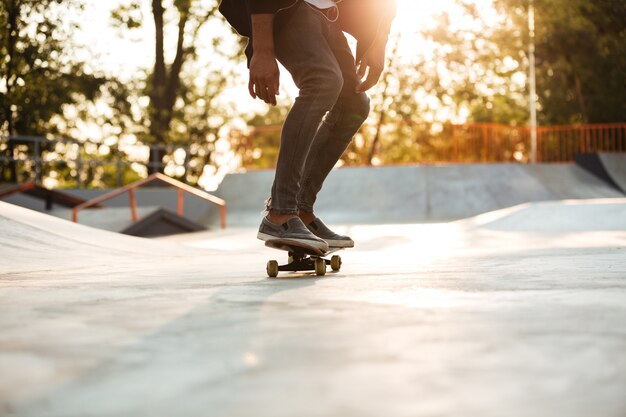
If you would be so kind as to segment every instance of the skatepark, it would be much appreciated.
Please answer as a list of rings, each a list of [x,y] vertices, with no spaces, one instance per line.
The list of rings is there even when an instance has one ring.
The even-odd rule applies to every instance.
[[[340,169],[333,172],[319,201],[318,214],[356,241],[356,248],[342,251],[343,268],[322,278],[309,273],[282,274],[272,280],[264,274],[267,260],[285,261],[286,253],[265,248],[255,237],[271,171],[228,175],[216,193],[228,203],[228,228],[153,239],[134,237],[92,227],[0,201],[0,415],[5,416],[419,416],[624,416],[626,402],[626,194],[575,164],[487,165],[483,164]],[[209,208],[190,212],[210,225],[216,225],[216,210]],[[618,179],[624,165],[618,163],[610,171]]]

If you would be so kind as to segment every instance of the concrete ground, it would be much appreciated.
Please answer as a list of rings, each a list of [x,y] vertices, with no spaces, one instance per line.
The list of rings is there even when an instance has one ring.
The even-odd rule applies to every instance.
[[[451,223],[430,224],[346,226],[337,228],[355,237],[357,248],[343,252],[343,271],[320,278],[303,273],[268,280],[264,270],[267,259],[284,259],[284,253],[267,249],[255,240],[255,229],[235,229],[151,241],[92,229],[0,202],[0,416],[139,416],[377,416],[539,416],[624,417],[626,407],[626,198],[527,204]]]

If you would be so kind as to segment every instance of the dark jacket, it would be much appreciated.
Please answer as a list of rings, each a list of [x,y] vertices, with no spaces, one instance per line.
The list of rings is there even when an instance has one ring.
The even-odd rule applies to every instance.
[[[386,36],[389,32],[391,24],[396,12],[396,0],[343,0],[339,5],[341,14],[340,22],[343,30],[350,33],[357,38],[358,43],[357,52],[357,60],[367,50],[376,36],[381,32]],[[288,21],[288,14],[301,0],[222,0],[219,9],[221,13],[239,34],[250,39],[246,51],[249,63],[252,56],[252,31],[251,14],[272,14],[281,13],[281,19],[275,24],[283,24]]]
[[[252,46],[252,31],[251,14],[275,14],[280,11],[287,11],[298,3],[304,0],[222,0],[219,10],[233,28],[242,36],[250,38],[246,49],[246,53],[249,63],[253,53]]]

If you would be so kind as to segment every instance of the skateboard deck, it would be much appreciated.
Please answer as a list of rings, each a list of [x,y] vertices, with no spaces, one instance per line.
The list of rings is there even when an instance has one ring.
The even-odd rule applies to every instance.
[[[287,265],[279,265],[276,260],[268,261],[266,270],[269,277],[273,278],[278,276],[278,272],[288,272],[315,271],[317,276],[322,276],[326,274],[326,268],[328,264],[334,272],[340,271],[342,262],[340,256],[335,255],[330,259],[325,259],[325,257],[339,251],[345,248],[332,248],[328,251],[324,252],[311,247],[296,245],[292,243],[280,240],[271,240],[265,242],[265,246],[274,249],[287,251],[289,256]]]

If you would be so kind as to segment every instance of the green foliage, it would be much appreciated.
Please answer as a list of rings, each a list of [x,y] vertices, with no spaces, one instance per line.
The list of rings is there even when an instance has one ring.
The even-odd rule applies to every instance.
[[[545,122],[554,124],[575,122],[596,123],[626,121],[626,3],[622,0],[606,0],[595,2],[580,0],[542,0],[536,2],[538,68],[539,72],[538,87]]]
[[[217,15],[218,1],[186,0],[177,0],[170,4],[157,0],[152,0],[152,16],[155,22],[155,36],[156,54],[154,62],[145,64],[150,68],[142,77],[142,85],[131,94],[149,98],[149,106],[141,106],[141,122],[133,132],[142,143],[162,145],[171,149],[175,146],[188,147],[185,170],[173,176],[195,184],[202,174],[206,165],[214,164],[213,156],[216,141],[220,138],[222,129],[235,117],[235,113],[222,102],[223,94],[235,78],[234,63],[238,61],[242,50],[240,44],[234,49],[224,45],[226,38],[232,34],[226,29],[223,34],[209,32],[212,38],[202,37],[204,27],[211,21],[223,23],[221,17]],[[138,27],[141,16],[141,1],[134,0],[124,4],[112,13],[112,20],[122,31]],[[163,162],[163,171],[167,165],[175,165],[176,158],[164,148],[153,150],[149,159]],[[175,33],[174,44],[176,48],[174,58],[167,62],[164,45],[169,43],[167,38],[169,33]],[[200,51],[210,54],[210,59],[201,60]]]
[[[425,33],[426,37],[439,46],[435,49],[436,77],[440,86],[433,86],[437,97],[441,102],[453,108],[457,116],[462,108],[470,110],[470,120],[480,122],[493,122],[517,125],[526,123],[528,117],[527,106],[528,102],[525,81],[526,68],[524,68],[526,42],[519,38],[519,28],[512,27],[506,15],[500,15],[496,22],[488,21],[484,13],[472,2],[461,0],[457,1],[465,13],[465,17],[470,22],[463,25],[453,24],[447,14],[440,16],[436,28]]]
[[[128,4],[122,4],[116,9],[111,12],[111,21],[112,25],[124,30],[129,30],[136,29],[142,26],[144,18],[141,7],[141,3],[137,1],[134,1]]]
[[[534,0],[536,26],[537,86],[539,105],[539,122],[546,125],[555,124],[622,122],[626,120],[626,5],[623,0],[609,0],[598,2],[583,0]],[[495,22],[485,22],[480,12],[473,3],[467,0],[457,0],[475,23],[461,28],[453,27],[445,15],[441,18],[439,27],[429,33],[429,37],[439,45],[437,60],[456,76],[456,81],[445,86],[447,91],[438,91],[437,96],[442,100],[451,90],[453,103],[464,102],[471,110],[472,120],[518,124],[524,124],[528,118],[528,87],[520,83],[528,72],[528,50],[530,41],[528,26],[528,0],[494,0],[499,16]]]
[[[81,11],[84,3],[78,0],[60,1],[56,0],[5,0],[0,5],[0,26],[2,33],[0,40],[0,88],[4,90],[0,96],[0,134],[19,134],[40,135],[53,134],[59,131],[58,124],[53,121],[55,116],[63,116],[63,106],[85,100],[94,100],[99,94],[104,78],[91,73],[83,63],[74,61],[67,52],[73,50],[70,42],[71,32],[77,28],[77,23],[66,17]]]
[[[52,0],[6,0],[0,6],[0,53],[3,57],[0,62],[0,134],[50,137],[69,136],[76,128],[78,122],[91,119],[97,101],[104,101],[111,107],[106,117],[98,117],[92,121],[102,126],[117,126],[118,133],[123,132],[129,122],[128,87],[114,78],[93,72],[90,65],[76,59],[72,39],[73,33],[80,28],[80,18],[84,5],[83,0],[56,1]],[[1,150],[5,156],[15,156],[19,158],[39,157],[45,160],[38,166],[31,163],[3,163],[0,170],[0,178],[9,181],[23,181],[37,178],[54,178],[59,185],[72,181],[77,169],[62,161],[72,153],[70,147],[59,147],[54,143],[38,143],[17,139],[3,143]],[[55,155],[53,160],[46,160],[47,155]]]

